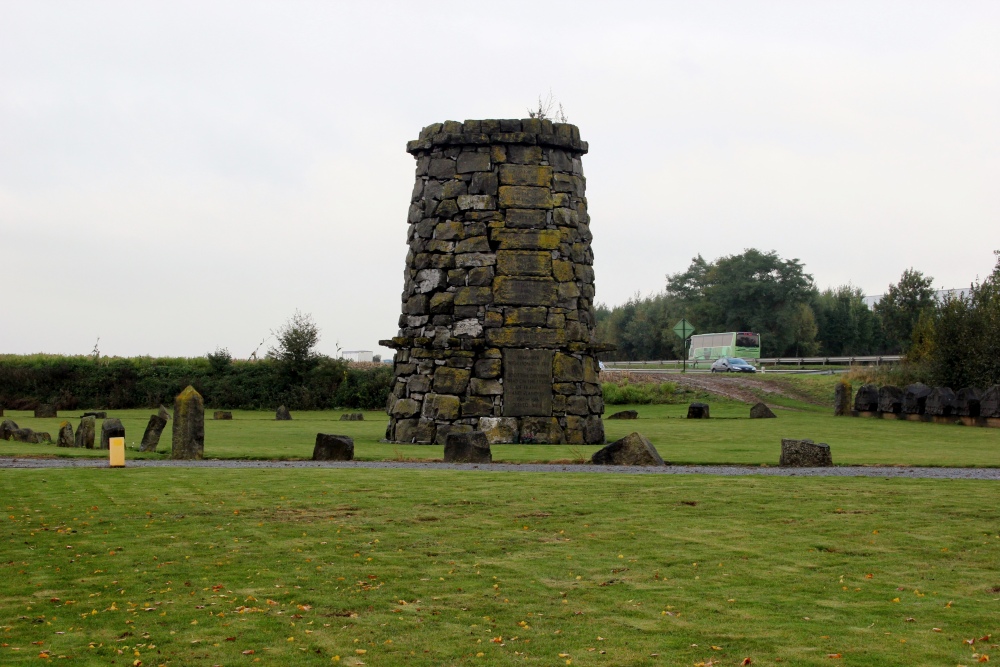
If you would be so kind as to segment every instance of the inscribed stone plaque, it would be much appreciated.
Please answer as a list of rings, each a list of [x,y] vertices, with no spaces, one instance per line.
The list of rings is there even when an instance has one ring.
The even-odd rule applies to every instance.
[[[511,417],[522,416],[550,416],[552,412],[552,366],[553,352],[549,350],[508,349],[504,351],[503,416]]]

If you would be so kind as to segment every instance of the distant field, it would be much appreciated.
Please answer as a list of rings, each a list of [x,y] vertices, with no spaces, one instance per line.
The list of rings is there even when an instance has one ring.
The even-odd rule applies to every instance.
[[[1000,466],[1000,429],[993,429],[831,416],[830,408],[812,405],[780,395],[768,395],[768,402],[775,406],[778,419],[748,420],[749,405],[733,401],[711,401],[712,420],[685,420],[686,405],[608,406],[607,414],[630,407],[639,411],[640,419],[633,421],[605,420],[609,442],[636,430],[650,438],[665,460],[681,464],[778,464],[781,438],[808,438],[830,444],[835,464],[854,465]],[[350,435],[356,442],[356,458],[362,460],[441,459],[442,446],[382,444],[387,418],[383,412],[365,412],[365,422],[339,422],[340,411],[296,412],[290,422],[275,422],[272,412],[234,411],[233,421],[206,420],[206,458],[310,459],[316,432]],[[507,462],[586,461],[599,447],[570,445],[494,445],[494,460]],[[0,442],[0,455],[106,456],[105,452],[94,450],[59,449],[54,446]],[[124,422],[128,445],[137,448],[151,410],[121,410],[108,413]],[[61,419],[34,419],[29,412],[7,411],[7,415],[21,426],[56,434]],[[160,454],[127,453],[129,458],[163,458],[171,446],[170,423],[160,442]],[[64,413],[76,427],[80,411]],[[781,380],[797,386],[804,382],[799,378]]]

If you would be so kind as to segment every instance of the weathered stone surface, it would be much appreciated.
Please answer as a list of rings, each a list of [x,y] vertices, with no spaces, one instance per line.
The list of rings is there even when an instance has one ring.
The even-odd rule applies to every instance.
[[[50,437],[48,433],[36,432],[29,428],[20,428],[12,432],[11,439],[17,442],[32,444],[39,444],[50,440]]]
[[[619,411],[605,418],[607,419],[626,420],[638,418],[638,412],[634,410],[627,410],[623,411]]]
[[[542,229],[547,225],[548,221],[547,211],[539,209],[520,209],[508,208],[505,213],[505,227],[510,228],[535,229]]]
[[[482,153],[464,152],[458,156],[457,163],[457,172],[461,174],[475,172],[488,172],[491,168],[490,154],[486,152]]]
[[[854,405],[854,410],[862,412],[873,412],[878,410],[879,400],[879,388],[874,384],[864,384],[859,389],[855,396]]]
[[[953,390],[947,387],[935,387],[931,391],[926,400],[925,407],[925,414],[936,416],[950,416],[955,414],[955,406],[956,396]]]
[[[552,414],[552,374],[553,354],[550,350],[530,349],[511,349],[504,352],[503,363],[504,372],[503,383],[503,416],[508,417],[533,416],[548,416]]]
[[[316,437],[312,459],[315,461],[349,461],[354,459],[354,442],[351,437],[344,435],[337,435],[318,433]]]
[[[360,412],[355,412],[353,413],[345,413],[340,416],[340,421],[364,421],[364,414]]]
[[[601,444],[605,443],[605,436],[604,423],[599,415],[591,415],[585,419],[584,432],[584,442],[587,444]]]
[[[830,447],[824,443],[815,443],[811,440],[782,439],[780,461],[778,465],[792,467],[824,467],[833,466]]]
[[[160,414],[150,416],[140,444],[140,452],[147,452],[156,451],[162,433],[166,426],[167,422]]]
[[[491,239],[499,244],[499,250],[557,250],[562,242],[560,232],[556,230],[544,229],[540,230],[494,230],[491,234]]]
[[[446,439],[444,453],[444,463],[492,463],[490,444],[485,434],[479,430],[465,433],[450,432]]]
[[[916,383],[907,386],[904,391],[902,408],[902,412],[906,414],[925,414],[926,401],[931,391],[929,387],[921,383]]]
[[[980,416],[990,418],[1000,418],[1000,385],[993,385],[983,392],[980,402]]]
[[[96,434],[96,419],[92,416],[84,416],[81,419],[74,436],[75,447],[80,448],[93,449],[95,444]]]
[[[115,418],[110,418],[103,421],[101,428],[100,448],[106,450],[110,449],[110,438],[115,437],[125,437],[125,429],[121,421]]]
[[[550,277],[552,273],[552,261],[551,252],[543,251],[497,251],[497,271],[500,275],[517,276]]]
[[[903,390],[898,387],[891,385],[884,385],[878,389],[878,411],[883,413],[898,414],[902,412]]]
[[[834,404],[835,402],[834,416],[844,416],[850,413],[852,393],[852,385],[845,379],[841,378],[835,387]]]
[[[553,380],[557,382],[578,382],[583,381],[584,377],[583,364],[581,359],[565,353],[559,352],[554,355],[552,370]]]
[[[561,331],[537,327],[503,327],[486,330],[486,340],[489,345],[499,347],[551,348],[563,346],[567,343],[565,331]]]
[[[204,454],[204,402],[202,397],[192,386],[188,386],[175,398],[173,415],[171,459],[202,459]]]
[[[461,423],[439,423],[436,428],[434,444],[442,445],[446,444],[448,435],[457,434],[469,433],[473,431],[473,426]]]
[[[548,189],[552,182],[552,168],[547,166],[505,164],[499,166],[499,181],[502,186],[531,186]]]
[[[488,359],[481,359],[475,362],[473,372],[475,377],[483,379],[494,379],[499,377],[501,372],[501,359],[486,358]]]
[[[232,420],[233,416],[231,411],[214,411],[213,416],[213,420]]]
[[[767,405],[762,402],[757,403],[751,407],[750,414],[750,419],[771,418],[776,418],[775,414]]]
[[[161,404],[158,409],[158,415],[164,419],[165,421],[169,421],[171,417],[169,411],[165,406]]]
[[[710,408],[708,404],[700,402],[694,402],[689,405],[687,416],[688,419],[706,419],[710,418]]]
[[[391,416],[401,419],[405,419],[417,415],[421,409],[421,403],[409,398],[403,398],[395,401],[390,410]]]
[[[443,394],[429,394],[424,397],[422,412],[422,417],[426,419],[441,420],[454,420],[458,418],[460,413],[460,400],[458,396]]]
[[[493,302],[499,305],[532,306],[555,306],[559,296],[557,283],[550,279],[540,278],[518,278],[500,275],[494,279],[492,295]]]
[[[525,417],[521,420],[520,431],[520,442],[526,444],[560,444],[565,442],[565,435],[556,417]]]
[[[440,393],[456,395],[464,395],[468,387],[471,376],[471,371],[467,369],[454,368],[450,367],[440,367],[435,370],[433,382],[433,388],[435,392]]]
[[[462,401],[461,407],[461,415],[463,418],[468,417],[479,417],[491,415],[493,410],[493,401],[492,396],[471,396]]]
[[[290,413],[286,406],[282,405],[277,408],[275,415],[275,420],[280,421],[292,420]]]
[[[981,401],[982,393],[979,389],[972,387],[965,387],[956,392],[955,405],[955,414],[960,416],[975,417],[979,417],[981,412]]]
[[[103,419],[107,418],[107,413],[104,411],[91,411],[83,413],[82,417],[92,417],[96,419]]]
[[[19,429],[19,427],[13,420],[5,419],[0,424],[0,440],[6,441],[11,439],[13,432]]]
[[[649,439],[634,431],[629,435],[608,445],[594,453],[590,462],[596,465],[665,466],[665,463]]]
[[[507,417],[487,417],[480,418],[478,425],[478,430],[484,434],[490,444],[506,444],[517,443],[519,440],[519,427],[517,418]]]
[[[57,418],[57,411],[55,405],[51,404],[39,404],[34,410],[34,418]]]
[[[58,447],[70,448],[75,447],[75,441],[73,429],[69,421],[62,421],[60,424],[56,443]]]

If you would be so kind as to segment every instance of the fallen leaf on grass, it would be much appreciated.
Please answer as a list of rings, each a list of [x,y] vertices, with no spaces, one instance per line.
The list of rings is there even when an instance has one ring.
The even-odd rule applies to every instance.
[[[843,654],[839,653],[830,653],[832,654],[827,654],[827,658],[834,659],[841,659]]]
[[[255,650],[251,649],[247,649],[247,650],[242,651],[242,655],[251,655],[255,654]]]
[[[751,658],[747,657],[746,658],[745,657],[741,663],[740,662],[741,667],[745,667],[750,665],[753,663],[752,662]]]

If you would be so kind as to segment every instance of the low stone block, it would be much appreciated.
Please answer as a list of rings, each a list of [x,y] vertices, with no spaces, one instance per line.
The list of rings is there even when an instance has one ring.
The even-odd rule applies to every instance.
[[[629,435],[608,445],[594,453],[590,462],[596,465],[662,466],[666,464],[650,441],[646,437],[634,431]]]
[[[447,437],[452,434],[458,434],[471,433],[473,430],[473,426],[466,424],[438,424],[435,432],[434,443],[440,445],[445,445],[447,441]]]
[[[981,412],[981,401],[982,393],[977,388],[971,387],[965,387],[956,392],[955,407],[955,414],[966,417],[979,417]]]
[[[476,417],[491,416],[493,409],[493,401],[491,397],[485,396],[471,396],[464,400],[461,405],[461,417]]]
[[[84,412],[81,418],[90,417],[97,419],[107,419],[107,412],[103,411],[90,411],[88,412]]]
[[[13,420],[5,419],[0,424],[0,440],[6,441],[12,439],[12,433],[20,428]]]
[[[980,416],[993,419],[1000,418],[1000,385],[993,385],[984,392],[980,400]]]
[[[161,435],[168,421],[159,414],[155,414],[150,416],[140,444],[140,451],[145,452],[156,451]]]
[[[480,431],[473,431],[466,433],[459,433],[453,432],[449,433],[445,441],[444,458],[444,463],[492,463],[492,456],[489,442],[485,434]]]
[[[280,421],[292,420],[290,413],[286,406],[280,405],[276,411],[275,420]]]
[[[710,418],[710,408],[708,404],[700,402],[694,402],[689,405],[687,416],[688,419],[706,419]]]
[[[463,369],[446,366],[442,366],[435,369],[433,381],[433,388],[435,392],[440,393],[458,395],[464,395],[468,386],[471,375],[470,369]]]
[[[518,419],[511,417],[483,417],[479,419],[478,430],[483,433],[490,444],[506,444],[517,443],[519,440],[519,434]]]
[[[120,420],[115,418],[107,419],[102,422],[101,433],[100,448],[105,450],[110,449],[110,438],[115,437],[125,437],[125,429]]]
[[[552,257],[550,251],[508,251],[502,250],[497,252],[497,271],[500,275],[521,276],[550,277],[552,273]]]
[[[214,411],[213,418],[215,420],[232,420],[233,416],[231,411]]]
[[[316,437],[312,459],[315,461],[349,461],[354,459],[354,442],[351,437],[343,435],[337,435],[318,433]]]
[[[55,405],[51,404],[39,404],[34,410],[34,418],[57,418],[57,411]]]
[[[925,413],[934,416],[949,416],[954,415],[956,396],[953,390],[947,387],[935,387],[927,397],[925,405]]]
[[[11,439],[16,442],[32,444],[39,444],[49,440],[49,434],[36,432],[29,428],[21,428],[13,431],[11,435]]]
[[[458,396],[443,394],[429,394],[424,397],[422,412],[422,417],[426,419],[439,420],[453,420],[459,418],[460,404],[460,400]]]
[[[638,419],[638,412],[634,410],[626,410],[617,412],[607,417],[607,419],[614,419],[618,420],[627,419]]]
[[[364,414],[360,412],[356,412],[354,413],[345,413],[340,416],[340,421],[364,421]]]
[[[899,414],[902,412],[903,390],[898,387],[891,385],[886,385],[879,388],[878,393],[878,411],[882,413],[893,414]]]
[[[775,414],[767,405],[762,402],[759,402],[750,408],[750,419],[771,418],[776,418]]]
[[[391,416],[400,419],[404,419],[415,416],[420,412],[421,406],[416,400],[408,398],[403,398],[395,401],[390,410]]]
[[[828,467],[833,465],[830,447],[824,443],[815,443],[811,440],[782,439],[780,460],[779,465],[790,467]]]
[[[859,389],[854,400],[854,410],[863,412],[878,411],[879,391],[877,386],[873,384],[864,384]]]
[[[903,414],[910,414],[921,415],[925,413],[927,398],[932,390],[926,385],[922,383],[914,383],[905,388],[903,397],[902,410]]]
[[[558,285],[550,278],[517,278],[510,276],[499,276],[494,280],[492,294],[494,303],[498,305],[529,306],[555,306],[559,298]]]

